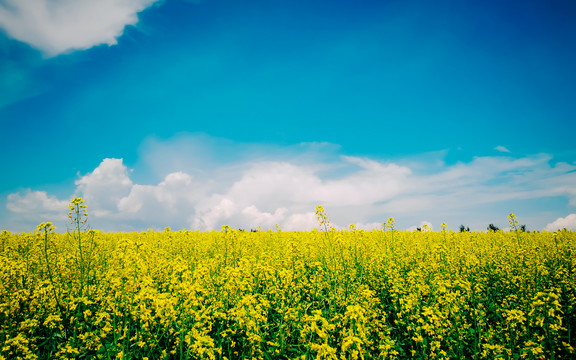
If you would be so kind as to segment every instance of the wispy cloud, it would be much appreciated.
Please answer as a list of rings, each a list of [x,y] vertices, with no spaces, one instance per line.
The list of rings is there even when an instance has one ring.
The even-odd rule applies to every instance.
[[[52,56],[72,50],[87,49],[100,44],[114,45],[122,34],[126,25],[135,25],[138,21],[137,13],[147,8],[158,0],[70,0],[7,0],[0,3],[0,26],[14,39],[24,42],[40,50],[47,55]]]
[[[171,226],[177,228],[218,229],[225,224],[242,228],[272,228],[276,223],[286,229],[309,229],[315,226],[314,206],[324,205],[333,221],[343,228],[352,222],[371,229],[392,215],[402,220],[397,225],[405,228],[433,221],[447,221],[456,227],[476,217],[478,221],[489,221],[491,215],[486,213],[486,206],[498,204],[522,216],[522,209],[511,209],[512,202],[550,198],[567,199],[574,207],[576,200],[576,165],[564,163],[552,164],[551,156],[544,154],[521,157],[478,157],[469,162],[446,165],[439,161],[427,164],[404,163],[364,157],[340,155],[336,147],[328,144],[303,144],[286,148],[262,145],[245,145],[208,137],[186,136],[173,140],[152,142],[145,146],[139,162],[132,173],[121,159],[105,159],[94,171],[79,178],[74,193],[85,197],[96,226],[112,230]],[[40,191],[27,190],[24,194],[18,193],[8,195],[8,209],[16,215],[53,212],[65,202]],[[218,148],[235,155],[234,161],[219,159]],[[151,171],[146,180],[138,172]]]
[[[505,147],[501,145],[499,145],[494,148],[497,151],[505,153],[510,153],[510,150]]]

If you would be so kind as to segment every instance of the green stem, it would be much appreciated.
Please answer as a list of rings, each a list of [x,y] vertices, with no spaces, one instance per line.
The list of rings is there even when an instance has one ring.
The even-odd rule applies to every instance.
[[[60,296],[56,292],[56,287],[55,283],[53,279],[52,273],[48,256],[48,230],[45,229],[44,234],[44,254],[48,273],[50,282],[52,286],[52,290],[59,310],[62,315],[63,311],[63,310],[59,300]]]
[[[79,263],[80,273],[80,296],[82,297],[83,295],[84,279],[84,271],[83,254],[81,236],[81,218],[80,211],[81,213],[80,204],[76,204],[76,213],[77,215],[75,220],[76,226],[77,235],[79,252],[80,264]]]

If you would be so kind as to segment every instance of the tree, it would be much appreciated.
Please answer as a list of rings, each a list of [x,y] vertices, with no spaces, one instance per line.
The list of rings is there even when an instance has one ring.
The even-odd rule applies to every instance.
[[[501,230],[493,224],[492,223],[488,225],[487,229],[488,231],[492,231],[495,232]]]

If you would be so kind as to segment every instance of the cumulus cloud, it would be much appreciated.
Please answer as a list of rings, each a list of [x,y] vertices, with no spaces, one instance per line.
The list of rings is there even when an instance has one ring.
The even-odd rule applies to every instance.
[[[128,174],[128,169],[124,165],[122,159],[104,159],[98,167],[91,173],[82,177],[75,182],[77,186],[77,192],[81,193],[86,201],[91,204],[91,208],[95,209],[94,215],[103,216],[116,212],[119,201],[131,191],[133,184]]]
[[[563,218],[559,218],[554,221],[553,222],[546,225],[545,230],[552,231],[560,230],[565,228],[565,229],[569,230],[576,231],[576,214],[571,214]]]
[[[277,224],[283,223],[286,218],[287,208],[278,208],[273,213],[259,210],[255,205],[243,206],[228,198],[220,197],[221,201],[204,214],[200,213],[198,217],[194,219],[193,224],[195,228],[206,229],[215,229],[224,224],[233,224],[231,226],[248,229],[254,229],[259,228],[268,229],[272,228]],[[293,224],[300,229],[302,224]]]
[[[313,229],[318,226],[318,223],[314,212],[309,212],[305,213],[299,213],[291,215],[283,221],[283,229],[290,231],[304,230],[308,230]]]
[[[280,147],[257,147],[226,143],[227,151],[237,148],[235,161],[218,161],[219,155],[212,152],[219,142],[213,139],[211,144],[189,146],[195,151],[182,151],[183,146],[171,147],[160,144],[161,156],[169,166],[157,167],[154,158],[158,155],[156,145],[146,148],[151,154],[142,154],[143,159],[154,160],[148,168],[153,170],[147,184],[135,181],[135,173],[144,170],[146,163],[139,163],[132,172],[120,159],[105,159],[91,172],[79,177],[70,193],[81,195],[86,199],[94,226],[110,230],[158,228],[169,226],[174,228],[219,229],[226,224],[238,229],[273,228],[277,224],[285,230],[310,229],[318,226],[314,213],[315,206],[324,205],[334,226],[342,228],[354,223],[361,229],[377,228],[389,217],[395,217],[398,229],[409,228],[425,219],[428,226],[437,228],[442,221],[453,227],[464,223],[474,229],[484,229],[489,222],[494,222],[490,209],[503,208],[501,227],[506,224],[506,215],[513,211],[522,217],[539,218],[534,214],[525,214],[516,207],[519,201],[538,201],[542,199],[559,199],[574,205],[576,201],[576,164],[553,163],[550,155],[542,154],[523,157],[478,157],[469,162],[446,165],[438,160],[425,165],[338,154],[337,147],[319,145],[290,147],[284,153]],[[65,202],[42,191],[27,191],[8,195],[7,209],[14,214],[34,213],[55,214],[57,209],[65,209]],[[530,228],[543,227],[558,215],[539,224],[529,223]],[[210,162],[203,158],[207,152]]]
[[[340,169],[347,168],[348,174],[335,177],[324,177],[318,169],[326,166],[298,165],[287,162],[258,162],[247,168],[226,192],[212,197],[198,207],[199,215],[194,224],[198,227],[212,228],[215,224],[228,219],[234,223],[251,222],[259,219],[265,227],[286,222],[293,226],[299,225],[295,221],[302,220],[301,227],[311,228],[311,220],[306,211],[320,204],[328,204],[338,212],[356,206],[369,206],[374,203],[389,200],[400,191],[401,183],[410,172],[408,168],[392,164],[380,163],[376,161],[354,157],[344,156],[338,163],[331,165]]]
[[[71,50],[87,49],[100,44],[114,45],[122,34],[126,25],[135,25],[138,21],[137,14],[158,0],[5,0],[0,5],[0,26],[13,38],[26,43],[40,50],[51,57]]]
[[[7,209],[12,212],[28,217],[36,217],[42,219],[48,218],[47,219],[61,220],[67,218],[68,205],[67,201],[58,200],[55,196],[50,196],[44,191],[32,191],[29,189],[22,194],[19,193],[9,194],[7,198]]]
[[[191,175],[180,172],[168,174],[158,185],[141,185],[137,184],[132,187],[130,193],[119,201],[117,205],[118,212],[117,217],[124,218],[129,221],[135,219],[147,224],[152,227],[160,227],[167,225],[175,227],[186,228],[190,228],[190,219],[195,217],[195,208],[201,195],[198,189],[201,189],[200,184],[196,183]]]

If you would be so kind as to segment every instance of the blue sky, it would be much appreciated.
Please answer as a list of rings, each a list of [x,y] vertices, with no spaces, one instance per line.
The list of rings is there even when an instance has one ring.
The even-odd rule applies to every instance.
[[[168,226],[179,228],[218,229],[225,224],[242,228],[270,228],[276,223],[287,229],[306,229],[315,226],[314,207],[322,204],[337,225],[344,227],[353,222],[369,229],[394,216],[400,228],[413,228],[427,222],[437,229],[444,220],[452,230],[463,224],[482,231],[490,222],[505,229],[507,215],[513,211],[530,229],[576,228],[576,49],[576,3],[569,1],[421,1],[155,0],[0,1],[0,192],[0,229],[31,231],[40,221],[54,221],[63,232],[66,228],[66,204],[72,196],[86,197],[92,227],[107,230],[138,230]]]

